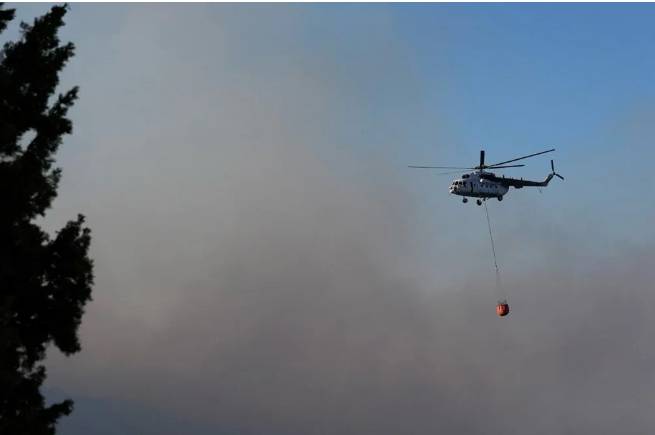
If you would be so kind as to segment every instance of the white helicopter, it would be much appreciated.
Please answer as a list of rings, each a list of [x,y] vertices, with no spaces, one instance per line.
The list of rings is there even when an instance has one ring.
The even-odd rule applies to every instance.
[[[496,198],[501,202],[504,195],[508,192],[510,187],[518,189],[525,187],[543,187],[547,186],[551,179],[556,176],[563,180],[565,178],[555,172],[553,160],[551,160],[551,173],[546,177],[544,181],[535,181],[502,177],[497,176],[491,172],[487,172],[486,169],[496,169],[518,167],[523,167],[523,164],[513,165],[507,165],[505,164],[555,151],[555,149],[548,150],[513,159],[490,165],[485,165],[485,150],[480,150],[480,162],[479,166],[466,168],[454,167],[428,166],[409,166],[409,168],[426,169],[464,169],[475,170],[475,172],[468,173],[461,176],[461,178],[453,180],[449,188],[449,192],[455,195],[462,196],[464,204],[468,202],[468,197],[473,197],[477,198],[476,203],[480,205],[489,198]]]

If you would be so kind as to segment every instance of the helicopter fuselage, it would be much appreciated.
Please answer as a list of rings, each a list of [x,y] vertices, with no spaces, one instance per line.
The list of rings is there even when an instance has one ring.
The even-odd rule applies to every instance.
[[[509,186],[497,181],[493,181],[492,177],[496,178],[494,174],[486,172],[475,172],[462,175],[460,178],[453,180],[448,190],[452,194],[465,197],[488,198],[500,198],[508,192]],[[486,175],[490,178],[485,178]]]

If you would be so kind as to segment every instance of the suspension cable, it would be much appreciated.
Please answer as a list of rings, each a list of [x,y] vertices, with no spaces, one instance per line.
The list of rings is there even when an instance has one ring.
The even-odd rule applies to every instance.
[[[500,296],[501,290],[501,286],[499,266],[498,266],[496,254],[494,241],[493,237],[492,232],[488,210],[486,205],[486,201],[483,201],[488,227],[491,244],[492,251],[493,255],[494,263],[496,278],[496,290]]]

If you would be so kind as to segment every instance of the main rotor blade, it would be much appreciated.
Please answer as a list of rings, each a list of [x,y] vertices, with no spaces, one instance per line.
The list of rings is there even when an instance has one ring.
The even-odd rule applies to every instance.
[[[490,168],[493,167],[497,167],[497,166],[516,161],[543,154],[555,151],[555,149],[552,149],[548,150],[517,158],[506,161],[501,162],[494,164],[486,166]]]
[[[463,172],[459,171],[447,171],[449,172],[431,173],[431,175],[440,176],[457,174],[461,174]]]
[[[441,176],[443,175],[447,175],[460,174],[463,172],[460,170],[456,171],[452,171],[436,173],[431,173],[431,175]],[[432,168],[427,168],[430,169],[434,169]]]
[[[516,165],[512,165],[496,166],[486,167],[489,168],[495,169],[504,168],[523,167],[526,166],[523,164],[520,164]]]
[[[558,177],[562,180],[565,180],[563,179],[565,178],[560,175],[555,173],[554,175]]]
[[[423,169],[451,169],[466,170],[470,170],[475,169],[477,168],[457,167],[452,167],[432,166],[418,166],[411,165],[407,166],[410,168]]]

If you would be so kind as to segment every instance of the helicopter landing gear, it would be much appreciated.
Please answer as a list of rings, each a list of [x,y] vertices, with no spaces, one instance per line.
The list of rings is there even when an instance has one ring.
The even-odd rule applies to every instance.
[[[477,200],[476,201],[477,205],[480,206],[482,205],[482,201],[479,199]]]
[[[465,196],[462,201],[463,203],[467,203],[468,201],[468,200]]]
[[[503,196],[501,195],[497,197],[498,201],[502,201],[503,200]]]

